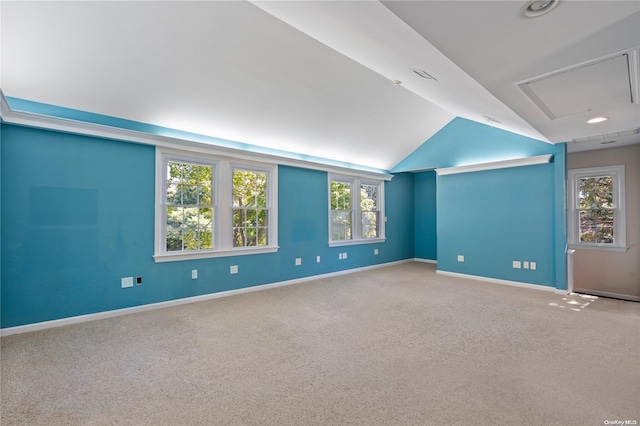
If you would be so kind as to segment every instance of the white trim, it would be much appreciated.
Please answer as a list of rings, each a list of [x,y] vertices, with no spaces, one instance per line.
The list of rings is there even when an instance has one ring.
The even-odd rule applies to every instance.
[[[595,291],[584,289],[575,288],[573,293],[578,293],[597,296],[608,297],[613,298],[633,301],[640,302],[640,297],[622,294],[610,292]]]
[[[552,154],[548,155],[543,155],[531,157],[501,161],[469,165],[445,168],[436,168],[435,171],[439,176],[462,173],[508,168],[544,164],[551,162]]]
[[[364,244],[382,243],[386,241],[386,238],[370,238],[368,239],[357,239],[343,240],[329,241],[328,245],[331,247],[348,246]]]
[[[196,296],[149,304],[78,316],[0,329],[0,336],[5,336],[47,329],[86,322],[165,308],[220,298],[269,289],[297,284],[359,272],[411,262],[412,259],[402,260],[361,267],[284,281],[238,289]]]
[[[274,163],[255,162],[246,160],[238,161],[234,158],[213,156],[207,153],[196,155],[191,151],[181,151],[157,147],[156,152],[155,195],[154,259],[156,263],[197,259],[272,253],[279,251],[278,240],[278,165]],[[205,165],[213,167],[213,185],[214,199],[213,203],[214,217],[214,234],[213,249],[171,252],[165,250],[166,231],[164,207],[167,177],[165,164],[169,161],[180,161]],[[268,206],[269,212],[268,245],[253,247],[233,247],[232,234],[232,173],[235,168],[264,172],[268,174]]]
[[[513,286],[532,289],[536,290],[549,291],[553,292],[557,290],[553,287],[548,286],[512,281],[492,278],[480,276],[457,273],[446,271],[436,270],[436,274],[438,274],[456,277],[463,278],[492,283]]]
[[[215,145],[204,142],[152,134],[109,126],[62,118],[48,116],[32,113],[12,110],[1,90],[0,91],[0,120],[5,123],[96,137],[143,144],[159,147],[199,153],[206,153],[211,155],[231,157],[238,159],[253,161],[273,162],[277,164],[327,172],[354,175],[365,178],[383,180],[391,180],[394,176],[389,173],[379,172],[319,163],[311,160],[303,160],[265,153],[255,152],[249,152],[245,150]]]
[[[366,178],[353,174],[349,175],[328,173],[327,178],[328,197],[327,201],[328,215],[328,232],[329,238],[328,245],[332,247],[376,243],[380,243],[386,240],[385,228],[387,219],[385,211],[385,185],[383,180]],[[331,199],[332,195],[331,188],[331,183],[334,181],[351,185],[351,224],[352,238],[345,240],[332,240],[332,234]],[[360,208],[360,185],[369,185],[378,187],[378,208],[379,216],[378,237],[374,238],[362,238],[362,212]]]
[[[418,258],[414,258],[413,260],[417,262],[428,263],[433,264],[437,264],[437,260],[428,259]]]
[[[607,251],[622,252],[626,252],[629,247],[625,246],[617,246],[601,244],[593,244],[589,245],[584,243],[583,244],[577,243],[572,243],[568,244],[569,248],[577,250],[588,250]]]
[[[612,251],[624,252],[628,249],[626,242],[626,210],[625,165],[614,165],[608,166],[574,169],[568,170],[568,186],[567,190],[568,194],[567,212],[568,218],[568,231],[567,236],[568,242],[568,246],[573,249],[578,249]],[[614,220],[614,240],[613,244],[593,243],[583,243],[579,242],[579,208],[577,196],[578,194],[578,179],[599,176],[612,176],[613,182]]]

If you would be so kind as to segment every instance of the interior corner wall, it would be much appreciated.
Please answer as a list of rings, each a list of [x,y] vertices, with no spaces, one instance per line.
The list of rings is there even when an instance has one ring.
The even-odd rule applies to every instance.
[[[424,260],[437,261],[437,234],[436,183],[436,175],[435,171],[426,171],[413,174],[414,178],[415,190],[414,194],[415,204],[415,218],[414,222],[415,236],[415,258]]]
[[[437,249],[438,269],[444,271],[504,280],[548,286],[555,286],[554,229],[554,164],[539,165],[437,176],[437,225],[438,245]],[[536,269],[513,269],[513,261],[536,262]],[[464,262],[458,262],[458,255],[464,256]]]
[[[1,148],[1,194],[4,206],[1,210],[1,327],[5,328],[161,302],[342,271],[413,258],[414,187],[412,174],[401,173],[385,183],[386,209],[386,242],[337,247],[328,247],[328,179],[327,172],[279,165],[279,252],[273,253],[158,263],[154,263],[155,150],[152,146],[3,124]],[[121,289],[121,277],[143,276],[143,284]],[[229,267],[238,264],[239,274],[229,275]],[[191,269],[198,269],[198,280],[191,280]],[[339,259],[340,252],[348,252],[347,259]],[[302,265],[295,266],[295,258],[302,258]]]

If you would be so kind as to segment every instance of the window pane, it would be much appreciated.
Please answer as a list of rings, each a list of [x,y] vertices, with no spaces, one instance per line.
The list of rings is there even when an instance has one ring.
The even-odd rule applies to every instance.
[[[195,185],[183,185],[182,188],[183,191],[182,196],[182,205],[198,205],[198,187]]]
[[[232,218],[232,223],[234,227],[242,227],[244,224],[244,210],[242,209],[233,209]]]
[[[168,230],[167,232],[166,251],[180,251],[183,249],[182,244],[182,233],[180,229],[176,230]]]
[[[332,210],[351,210],[351,184],[342,182],[332,181],[331,184],[331,206]]]
[[[182,204],[182,186],[177,183],[168,182],[167,187],[167,204]]]
[[[210,225],[205,227],[201,228],[200,234],[199,239],[200,237],[200,249],[209,249],[213,248],[212,241],[213,234],[212,231],[212,226]]]
[[[268,225],[268,217],[267,210],[259,210],[258,213],[258,226],[264,227]]]
[[[335,210],[331,212],[332,224],[332,240],[344,240],[351,239],[351,213],[343,211],[335,211]]]
[[[246,240],[245,229],[240,227],[236,227],[234,228],[233,229],[233,246],[236,247],[242,247],[246,246]]]
[[[205,185],[207,186],[198,186],[198,202],[197,200],[198,205],[203,206],[211,206],[212,204],[212,189],[210,185]]]
[[[360,196],[361,200],[360,202],[362,211],[371,211],[378,210],[378,185],[361,185],[360,190]]]
[[[362,212],[362,238],[378,238],[378,220],[379,212]]]
[[[198,233],[197,229],[184,229],[184,250],[198,250]]]
[[[246,228],[246,245],[249,246],[256,246],[257,244],[257,228],[256,228],[250,227],[252,228]]]
[[[258,245],[268,245],[268,229],[264,227],[260,227],[259,229],[258,227]]]

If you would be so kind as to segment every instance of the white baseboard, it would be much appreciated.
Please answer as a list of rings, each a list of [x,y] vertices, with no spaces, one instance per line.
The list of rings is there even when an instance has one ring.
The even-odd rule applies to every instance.
[[[417,262],[420,262],[433,264],[437,264],[437,260],[426,259],[420,258],[414,258],[413,260]]]
[[[328,273],[273,283],[226,291],[190,297],[155,303],[142,305],[96,313],[65,318],[0,329],[0,336],[4,336],[41,330],[108,318],[137,313],[197,302],[225,297],[274,288],[298,284],[310,281],[333,277],[368,270],[391,266],[404,263],[412,262],[413,258],[399,261],[390,262]]]
[[[480,276],[457,273],[439,270],[435,271],[438,274],[470,279],[486,282],[519,287],[532,289],[546,291],[550,291],[554,292],[557,290],[553,287],[513,281],[492,278]]]

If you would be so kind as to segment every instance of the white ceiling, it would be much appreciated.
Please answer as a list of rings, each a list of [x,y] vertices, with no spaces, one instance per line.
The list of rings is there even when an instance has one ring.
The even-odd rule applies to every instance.
[[[458,115],[544,141],[559,142],[640,128],[639,104],[614,105],[604,112],[611,120],[597,125],[585,125],[586,112],[551,121],[515,84],[547,73],[640,46],[640,1],[564,1],[550,14],[533,19],[523,18],[520,13],[525,1],[323,2],[16,2],[3,0],[0,4],[2,41],[0,85],[5,95],[273,148],[388,170]],[[604,147],[595,139],[569,144],[569,150]],[[606,147],[640,142],[640,134],[633,133]],[[424,79],[410,69],[424,70],[438,80]],[[486,121],[489,116],[501,123]]]

